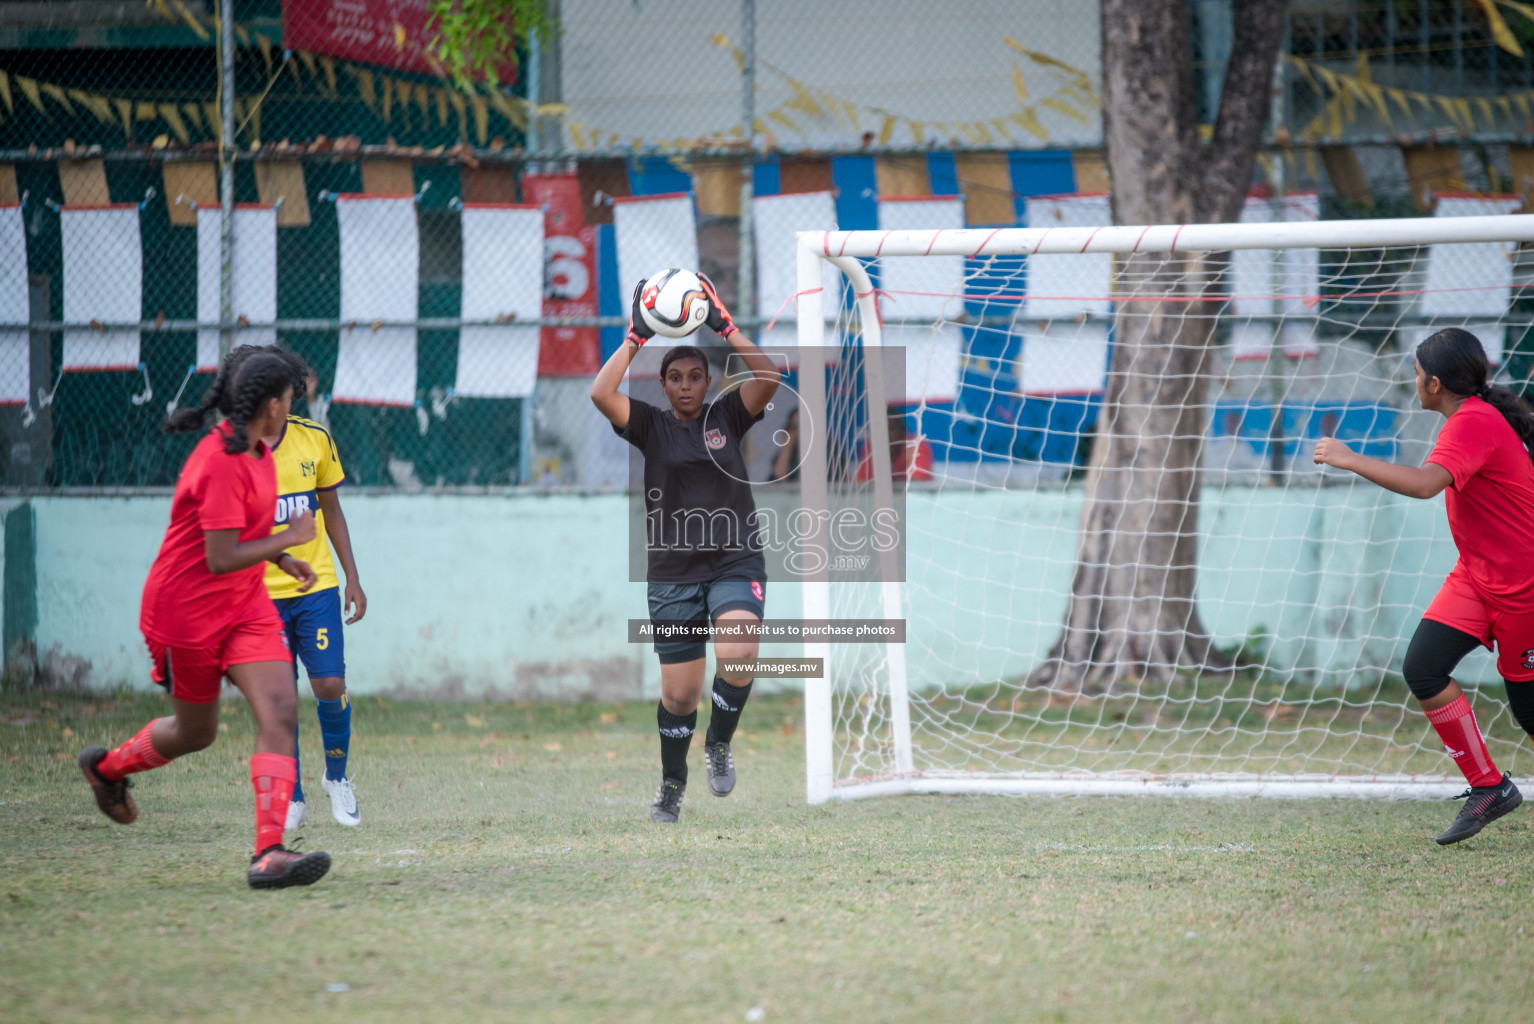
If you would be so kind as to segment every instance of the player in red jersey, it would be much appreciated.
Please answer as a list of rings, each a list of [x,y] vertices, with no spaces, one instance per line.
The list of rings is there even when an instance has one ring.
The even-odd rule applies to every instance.
[[[140,624],[153,661],[152,677],[170,693],[174,714],[154,720],[115,751],[93,746],[81,752],[78,762],[103,814],[124,825],[137,818],[128,777],[207,747],[217,738],[219,689],[225,674],[243,692],[257,721],[257,733],[249,770],[256,797],[256,853],[246,879],[253,889],[313,884],[329,870],[330,856],[322,852],[302,854],[283,848],[282,836],[296,769],[293,756],[296,716],[294,672],[281,621],[263,583],[265,562],[272,561],[307,586],[315,582],[312,569],[283,550],[314,538],[313,516],[296,517],[286,532],[273,536],[277,475],[262,436],[277,432],[286,421],[292,398],[292,371],[287,361],[275,353],[237,350],[226,357],[200,408],[176,411],[164,424],[168,432],[200,430],[210,409],[228,416],[201,439],[183,466],[174,492],[170,524],[143,591]]]
[[[1534,415],[1510,390],[1488,384],[1488,360],[1476,336],[1452,327],[1429,336],[1415,350],[1416,388],[1421,406],[1447,417],[1433,451],[1421,467],[1402,466],[1365,457],[1334,438],[1323,438],[1317,445],[1313,461],[1353,472],[1393,492],[1410,497],[1431,498],[1444,491],[1448,520],[1460,559],[1425,612],[1405,655],[1402,674],[1469,785],[1466,805],[1437,842],[1445,845],[1467,839],[1523,802],[1518,788],[1493,763],[1466,697],[1450,674],[1463,656],[1480,644],[1496,650],[1513,717],[1534,737]]]

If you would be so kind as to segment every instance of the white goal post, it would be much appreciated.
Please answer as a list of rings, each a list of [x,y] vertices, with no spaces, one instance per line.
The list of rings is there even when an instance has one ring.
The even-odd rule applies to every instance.
[[[1407,639],[1454,557],[1440,501],[1411,503],[1353,477],[1313,468],[1306,446],[1332,434],[1393,459],[1421,461],[1441,420],[1414,408],[1410,351],[1426,332],[1451,325],[1473,330],[1499,362],[1534,321],[1520,302],[1534,271],[1524,267],[1519,243],[1534,242],[1534,216],[1499,213],[1405,219],[1319,221],[1314,197],[1298,217],[1284,211],[1287,200],[1252,199],[1246,223],[1132,226],[1071,222],[1088,197],[1049,197],[1052,227],[799,232],[795,300],[801,403],[826,421],[803,456],[800,487],[807,508],[834,508],[838,494],[861,490],[880,507],[905,496],[905,575],[870,584],[818,578],[803,585],[805,619],[906,619],[905,644],[805,643],[804,656],[824,659],[825,677],[804,681],[808,802],[918,793],[1447,798],[1464,787],[1398,677]],[[1124,317],[1185,314],[1209,320],[1208,390],[1200,405],[1198,607],[1209,634],[1236,657],[1237,669],[1153,685],[1129,679],[1098,692],[1057,692],[1028,682],[1059,636],[1077,555],[1089,451]],[[1125,302],[1130,254],[1203,254],[1202,288],[1174,314],[1161,301]],[[1520,739],[1484,651],[1461,666],[1494,757],[1516,773]],[[842,297],[822,291],[828,262],[846,283]],[[904,383],[890,367],[880,356],[904,348]],[[905,460],[931,451],[931,469]]]

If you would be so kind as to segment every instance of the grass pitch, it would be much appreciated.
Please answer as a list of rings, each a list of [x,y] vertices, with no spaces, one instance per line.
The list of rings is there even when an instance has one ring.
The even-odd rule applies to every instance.
[[[86,743],[117,744],[166,706],[154,697],[95,698],[1,694],[0,708],[0,1018],[9,1021],[257,1020],[780,1021],[1530,1021],[1534,988],[1523,962],[1534,941],[1534,818],[1527,807],[1455,848],[1432,843],[1458,804],[1113,799],[904,798],[811,808],[803,802],[802,710],[792,698],[754,698],[735,744],[740,785],[728,800],[709,796],[698,742],[681,825],[652,826],[646,814],[658,777],[653,705],[436,705],[358,700],[351,762],[364,822],[350,831],[332,822],[315,777],[321,764],[312,702],[301,708],[310,814],[303,847],[332,852],[333,872],[313,888],[253,893],[244,884],[254,822],[246,767],[253,728],[242,704],[225,703],[225,731],[213,749],[137,779],[138,823],[120,828],[98,814],[73,758]]]

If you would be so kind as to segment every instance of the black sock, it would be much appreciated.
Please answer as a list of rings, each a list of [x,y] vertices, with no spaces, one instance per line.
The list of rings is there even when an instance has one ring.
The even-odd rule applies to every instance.
[[[664,777],[685,783],[688,775],[687,756],[697,719],[697,711],[685,716],[674,715],[665,708],[663,703],[659,703],[657,709],[657,721],[661,747],[661,757]]]
[[[730,742],[736,730],[744,707],[752,689],[752,682],[748,681],[743,685],[737,686],[717,676],[713,680],[712,697],[713,709],[707,735],[707,742]]]

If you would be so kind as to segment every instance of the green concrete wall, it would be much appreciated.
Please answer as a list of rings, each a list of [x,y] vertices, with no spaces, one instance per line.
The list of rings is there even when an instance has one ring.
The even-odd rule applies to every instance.
[[[634,699],[658,693],[658,669],[647,647],[626,643],[625,620],[646,614],[644,585],[626,582],[626,500],[623,495],[412,496],[353,493],[343,497],[370,606],[367,619],[346,631],[349,684],[354,692],[478,699]],[[1273,669],[1312,671],[1320,683],[1347,686],[1397,666],[1417,617],[1456,558],[1440,502],[1413,502],[1360,486],[1319,490],[1228,489],[1204,497],[1199,607],[1205,623],[1224,645],[1262,632]],[[907,589],[917,597],[909,616],[907,654],[913,684],[1019,677],[1028,671],[1056,638],[1074,563],[1081,492],[1029,493],[979,490],[911,493]],[[99,687],[147,685],[147,662],[137,630],[138,596],[167,519],[168,497],[52,497],[34,499],[37,589],[36,645],[44,671],[57,680]],[[769,616],[800,617],[800,586],[776,582],[769,588]],[[876,587],[838,614],[878,616]],[[1490,677],[1490,658],[1476,653],[1466,665],[1466,678]]]

